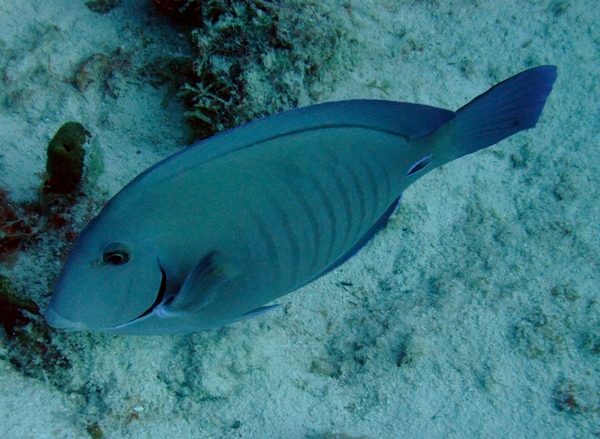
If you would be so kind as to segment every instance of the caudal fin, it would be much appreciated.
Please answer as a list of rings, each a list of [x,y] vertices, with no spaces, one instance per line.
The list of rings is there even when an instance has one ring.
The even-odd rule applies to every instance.
[[[557,77],[556,66],[546,65],[527,70],[498,84],[457,111],[453,124],[454,141],[460,156],[472,153],[478,150],[492,145],[520,131],[534,127],[539,119],[547,98]]]

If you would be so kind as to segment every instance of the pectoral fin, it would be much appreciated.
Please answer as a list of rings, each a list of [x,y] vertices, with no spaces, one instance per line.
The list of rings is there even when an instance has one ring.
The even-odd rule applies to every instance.
[[[239,276],[239,271],[229,264],[227,262],[224,256],[218,251],[213,251],[198,262],[189,272],[179,292],[168,306],[168,311],[173,313],[197,311],[205,307],[213,301],[224,289],[227,283]]]

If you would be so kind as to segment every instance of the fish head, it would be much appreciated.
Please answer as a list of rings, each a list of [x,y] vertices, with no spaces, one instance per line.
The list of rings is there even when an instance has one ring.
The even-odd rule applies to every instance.
[[[80,234],[69,254],[57,281],[51,300],[45,314],[46,321],[53,327],[69,330],[105,331],[127,323],[138,318],[151,310],[164,293],[166,278],[151,242],[138,233],[133,233],[126,223],[115,221],[119,219],[101,213],[88,224]]]

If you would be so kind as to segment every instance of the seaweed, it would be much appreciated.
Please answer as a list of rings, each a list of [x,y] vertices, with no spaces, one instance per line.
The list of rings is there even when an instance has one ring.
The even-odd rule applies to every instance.
[[[254,117],[263,115],[264,110],[250,108],[251,100],[248,94],[247,73],[260,63],[260,54],[272,51],[276,45],[289,49],[289,45],[276,42],[278,17],[271,3],[263,3],[259,5],[249,1],[239,2],[225,0],[203,2],[202,15],[203,27],[192,31],[192,39],[198,50],[195,66],[196,79],[195,84],[187,84],[182,89],[181,96],[191,109],[185,114],[200,137],[205,137],[240,124]]]
[[[198,27],[191,32],[191,37],[197,51],[194,63],[194,75],[182,88],[180,94],[188,110],[185,114],[192,127],[200,138],[205,138],[217,132],[234,127],[247,121],[298,106],[301,99],[316,100],[318,93],[313,86],[320,78],[321,73],[330,69],[336,59],[336,53],[340,50],[341,31],[333,25],[325,12],[315,5],[300,6],[279,0],[244,0],[162,1],[154,0],[156,10],[172,17],[181,15],[198,17]]]

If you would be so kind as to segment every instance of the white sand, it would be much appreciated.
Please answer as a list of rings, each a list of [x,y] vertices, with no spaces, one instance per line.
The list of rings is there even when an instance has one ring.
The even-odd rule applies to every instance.
[[[8,363],[9,351],[0,351],[0,438],[90,438],[85,426],[97,424],[106,438],[538,438],[579,438],[600,436],[600,158],[599,131],[600,11],[594,1],[484,2],[433,2],[350,0],[351,9],[330,0],[333,24],[338,19],[356,39],[353,68],[325,99],[369,97],[402,100],[456,109],[497,82],[534,65],[556,64],[560,75],[537,128],[430,173],[406,192],[400,209],[387,228],[355,258],[334,273],[281,300],[282,309],[263,318],[192,336],[133,338],[81,333],[55,336],[55,343],[73,364],[57,386],[16,373]],[[189,134],[178,103],[160,107],[166,90],[153,88],[131,74],[115,75],[110,84],[113,96],[94,83],[83,94],[69,83],[80,63],[94,53],[112,54],[118,46],[131,53],[135,63],[148,56],[185,50],[184,38],[147,13],[147,2],[131,0],[104,16],[90,11],[80,0],[3,0],[0,5],[0,184],[17,202],[35,198],[42,179],[47,141],[66,120],[78,120],[92,132],[105,160],[105,171],[89,194],[91,205],[100,205],[143,169],[180,148]],[[24,253],[12,270],[1,268],[19,290],[45,307],[59,264],[54,247],[40,247]]]

